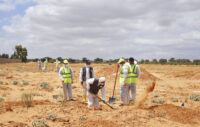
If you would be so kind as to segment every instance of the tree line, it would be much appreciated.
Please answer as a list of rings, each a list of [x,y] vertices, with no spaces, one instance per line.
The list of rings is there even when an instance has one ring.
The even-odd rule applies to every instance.
[[[144,59],[138,60],[136,61],[140,64],[161,64],[180,65],[200,65],[200,59],[188,60],[190,59],[177,59],[173,58],[167,59],[162,58],[160,59],[152,59],[154,60]],[[0,54],[0,58],[20,59],[21,59],[22,62],[30,62],[28,61],[36,62],[40,59],[39,58],[31,59],[27,59],[28,52],[26,48],[21,45],[17,45],[16,44],[14,53],[9,57],[9,55],[4,53],[2,54]],[[87,61],[85,60],[90,60],[86,57],[84,57],[81,59],[66,58],[58,57],[55,59],[50,57],[45,57],[41,58],[41,60],[43,63],[47,58],[50,63],[56,62],[54,61],[57,59],[62,62],[65,59],[72,63],[81,63]],[[118,63],[116,62],[120,59],[113,59],[105,60],[102,58],[98,58],[98,57],[93,60],[91,60],[92,62],[97,63]],[[124,58],[127,60],[128,62],[128,58]]]

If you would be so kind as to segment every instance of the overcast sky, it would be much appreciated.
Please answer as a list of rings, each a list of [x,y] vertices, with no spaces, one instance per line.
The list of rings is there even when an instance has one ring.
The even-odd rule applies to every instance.
[[[169,58],[173,57],[177,58],[200,59],[200,0],[0,0],[0,53],[7,53],[11,55],[13,53],[15,44],[21,44],[28,49],[28,58],[35,58],[48,56],[55,58],[60,56],[66,58],[81,58],[86,57],[92,59],[98,57],[106,59],[125,57],[134,57],[137,59]]]

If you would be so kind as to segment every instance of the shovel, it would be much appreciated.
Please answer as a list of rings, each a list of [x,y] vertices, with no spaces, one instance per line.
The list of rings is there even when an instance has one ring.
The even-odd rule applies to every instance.
[[[95,97],[99,99],[99,100],[103,102],[103,99],[102,99],[98,96],[90,92],[86,87],[82,86],[84,88],[91,94]],[[118,108],[114,108],[110,105],[108,103],[104,102],[104,104],[105,104],[109,107],[114,110],[118,110]]]
[[[104,104],[105,104],[109,107],[114,110],[118,110],[118,108],[115,108],[108,104],[109,103],[104,102]],[[100,97],[88,91],[89,93],[93,95],[93,96],[97,98],[101,101],[103,101]]]
[[[112,97],[109,97],[109,104],[114,104],[116,99],[115,97],[114,99],[114,95],[116,83],[117,79],[118,73],[119,68],[117,66],[117,72],[116,73],[115,80],[114,84],[113,93]]]

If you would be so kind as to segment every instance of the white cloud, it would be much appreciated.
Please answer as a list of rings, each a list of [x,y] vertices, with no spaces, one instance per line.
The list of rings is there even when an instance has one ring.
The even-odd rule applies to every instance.
[[[24,16],[15,16],[12,21],[11,25],[4,26],[3,29],[6,33],[7,37],[15,39],[27,47],[29,51],[29,57],[40,57],[44,56],[59,57],[57,56],[79,58],[86,57],[91,58],[102,57],[107,59],[114,58],[134,56],[137,58],[142,58],[179,57],[183,58],[188,57],[192,59],[198,57],[198,55],[194,55],[191,51],[192,47],[194,52],[200,53],[195,47],[200,48],[198,43],[200,39],[199,34],[200,29],[199,25],[200,21],[200,1],[196,0],[185,1],[179,0],[171,0],[167,1],[153,0],[144,1],[138,0],[92,0],[34,0],[38,4],[27,9]],[[190,47],[186,46],[190,43],[194,45]],[[22,2],[22,0],[18,0],[18,2]]]

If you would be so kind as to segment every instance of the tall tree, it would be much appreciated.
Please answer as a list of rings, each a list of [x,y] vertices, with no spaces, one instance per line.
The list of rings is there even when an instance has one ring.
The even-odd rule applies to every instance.
[[[17,45],[16,44],[14,53],[15,54],[11,55],[11,59],[21,59],[22,62],[27,62],[27,58],[28,52],[26,48],[24,47],[21,46],[23,45]]]

